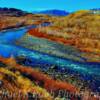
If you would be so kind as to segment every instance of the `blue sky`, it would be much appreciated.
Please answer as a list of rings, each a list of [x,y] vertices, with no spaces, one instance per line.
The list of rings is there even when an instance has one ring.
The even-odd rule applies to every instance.
[[[74,11],[87,9],[96,8],[100,8],[100,0],[0,0],[0,7],[10,7],[22,9],[28,11],[42,10],[53,9],[59,9],[69,11],[71,12]]]

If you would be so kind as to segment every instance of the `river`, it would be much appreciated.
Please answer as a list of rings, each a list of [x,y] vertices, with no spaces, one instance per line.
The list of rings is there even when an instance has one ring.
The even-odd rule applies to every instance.
[[[38,64],[42,66],[43,68],[43,66],[48,64],[49,66],[50,64],[49,68],[52,64],[53,65],[59,66],[60,69],[65,68],[66,68],[74,72],[77,72],[83,75],[85,74],[86,75],[90,77],[91,76],[99,76],[100,78],[100,63],[84,63],[68,60],[70,59],[65,59],[58,57],[47,54],[42,53],[34,50],[30,50],[16,45],[13,43],[18,39],[19,39],[24,35],[25,35],[28,30],[28,29],[37,27],[35,26],[30,26],[28,27],[24,27],[17,29],[11,29],[0,32],[0,56],[6,57],[10,57],[12,55],[15,57],[17,57],[21,55],[23,55],[28,58],[32,60],[33,65],[37,65]]]

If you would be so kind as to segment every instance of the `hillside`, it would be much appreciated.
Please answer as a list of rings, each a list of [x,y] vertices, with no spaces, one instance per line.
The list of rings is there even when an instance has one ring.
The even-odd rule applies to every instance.
[[[0,14],[10,16],[17,16],[15,17],[23,16],[29,13],[24,11],[23,11],[19,9],[13,8],[0,8]]]
[[[24,11],[18,9],[12,8],[0,8],[0,30],[9,29],[14,28],[18,28],[24,26],[33,25],[37,25],[42,23],[46,21],[47,22],[50,20],[48,19],[52,17],[45,15],[40,14],[42,15],[36,14],[28,13]]]
[[[39,32],[41,32],[43,34],[47,34],[48,36],[47,38],[51,40],[52,40],[51,37],[54,38],[52,37],[56,38],[52,41],[56,41],[60,43],[67,44],[71,45],[78,48],[79,50],[87,52],[90,52],[99,56],[100,56],[100,28],[99,30],[100,26],[100,14],[95,14],[90,12],[92,11],[79,11],[74,13],[73,13],[65,17],[55,18],[53,19],[55,20],[51,20],[55,23],[53,25],[49,27],[39,28]],[[32,31],[31,29],[31,33],[32,35]],[[42,36],[41,34],[40,38]],[[97,60],[100,61],[100,59]],[[34,35],[34,32],[33,33]]]

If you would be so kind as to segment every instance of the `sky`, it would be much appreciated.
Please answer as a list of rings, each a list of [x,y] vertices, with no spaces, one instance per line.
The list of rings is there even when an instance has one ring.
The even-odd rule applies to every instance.
[[[65,10],[71,12],[79,10],[83,10],[95,8],[100,8],[100,0],[0,0],[0,7],[16,8],[21,9],[25,11],[34,11],[47,10],[54,9]]]

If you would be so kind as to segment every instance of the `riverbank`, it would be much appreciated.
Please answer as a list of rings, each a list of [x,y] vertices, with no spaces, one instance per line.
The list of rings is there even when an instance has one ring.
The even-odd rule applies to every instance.
[[[42,15],[41,13],[41,15],[28,13],[29,14],[27,14],[23,16],[18,16],[20,17],[16,16],[9,16],[0,14],[0,32],[2,30],[14,28],[18,28],[24,26],[33,25],[37,25],[41,24],[45,22],[49,22],[49,17],[50,19],[49,15],[48,18],[46,15]]]

